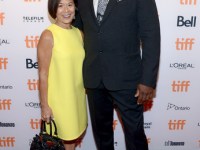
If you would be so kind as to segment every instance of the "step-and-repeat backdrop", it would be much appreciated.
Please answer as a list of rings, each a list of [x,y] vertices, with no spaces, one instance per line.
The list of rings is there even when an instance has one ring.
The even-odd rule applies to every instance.
[[[156,0],[160,19],[162,40],[162,46],[160,66],[157,90],[155,98],[144,105],[144,111],[145,119],[144,126],[148,141],[150,150],[200,150],[200,90],[200,33],[200,0]],[[36,55],[36,49],[41,32],[51,23],[47,12],[47,0],[0,0],[0,150],[28,150],[33,136],[39,132],[40,120],[40,108],[38,94],[38,67]],[[115,118],[113,124],[113,129],[115,132],[115,150],[125,150],[124,137],[120,122],[115,112]],[[87,132],[82,142],[77,146],[77,150],[96,150],[92,133],[90,119]]]

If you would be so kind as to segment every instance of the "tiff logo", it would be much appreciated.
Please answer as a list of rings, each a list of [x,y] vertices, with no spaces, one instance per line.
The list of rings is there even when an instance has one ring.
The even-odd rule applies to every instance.
[[[0,110],[10,110],[11,106],[12,102],[11,104],[11,99],[5,99],[1,100],[0,98]]]
[[[28,48],[36,48],[39,41],[39,36],[26,36],[25,41],[27,49]]]
[[[0,25],[3,25],[4,24],[5,14],[2,12],[0,12]]]
[[[169,130],[183,130],[184,127],[186,123],[186,120],[173,120],[175,121],[170,120],[168,124],[169,128]]]
[[[183,5],[196,5],[197,4],[197,0],[180,0],[180,4]]]
[[[175,92],[188,92],[188,88],[190,85],[190,81],[181,81],[183,82],[179,81],[175,82],[177,81],[173,81],[172,85],[171,83],[172,89],[172,91]]]
[[[2,69],[6,70],[7,69],[8,59],[9,58],[4,58],[0,57],[0,70],[4,70]]]
[[[41,124],[41,119],[31,119],[30,122],[30,127],[33,129],[39,129]]]
[[[0,137],[0,147],[14,147],[15,141],[15,137]]]
[[[175,43],[176,45],[176,50],[192,50],[193,46],[193,44],[195,44],[194,40],[195,42],[195,39],[193,38],[185,38],[187,39],[181,38],[182,39],[178,38],[177,38]]]
[[[196,25],[196,16],[192,16],[191,19],[187,20],[185,20],[183,16],[178,16],[177,21],[177,26],[180,27],[184,26],[187,27],[195,27]]]
[[[28,87],[28,88],[30,91],[35,90],[39,90],[39,80],[32,79],[34,80],[29,79],[27,83]]]

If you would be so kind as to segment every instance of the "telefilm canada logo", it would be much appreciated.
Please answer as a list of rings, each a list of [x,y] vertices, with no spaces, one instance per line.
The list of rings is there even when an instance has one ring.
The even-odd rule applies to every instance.
[[[183,111],[186,110],[184,111],[188,110],[189,112],[190,108],[191,107],[185,106],[178,106],[174,104],[170,103],[168,103],[167,110],[174,110],[179,111],[177,110],[182,111]]]
[[[44,17],[38,16],[23,16],[23,22],[30,23],[39,23],[44,22]]]
[[[0,39],[0,46],[7,45],[11,43],[7,40],[9,39]]]
[[[168,146],[185,146],[185,142],[181,141],[183,142],[179,141],[181,142],[169,141],[165,141],[165,144],[163,145]]]
[[[35,2],[41,2],[43,0],[24,0],[24,2],[30,3]]]
[[[178,69],[182,70],[191,69],[195,68],[194,65],[195,64],[189,63],[170,63],[169,67],[170,65],[170,68]]]

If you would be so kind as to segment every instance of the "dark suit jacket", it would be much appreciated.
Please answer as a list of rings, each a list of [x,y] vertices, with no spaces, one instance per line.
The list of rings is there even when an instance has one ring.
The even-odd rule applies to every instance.
[[[93,4],[93,0],[78,0],[78,8],[79,14],[76,18],[74,25],[83,30],[84,34],[84,45],[86,54],[83,69],[84,84],[86,88],[96,88],[102,80],[104,84],[109,90],[134,89],[138,83],[140,83],[155,88],[156,84],[159,63],[160,47],[160,32],[158,15],[155,2],[154,0],[109,0],[101,25],[98,25],[94,11]],[[142,50],[142,57],[141,59],[140,43]]]

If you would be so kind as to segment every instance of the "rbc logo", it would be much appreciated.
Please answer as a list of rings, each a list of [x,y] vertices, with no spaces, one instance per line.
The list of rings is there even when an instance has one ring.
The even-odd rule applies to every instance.
[[[38,62],[35,62],[35,63],[31,60],[33,59],[26,59],[26,68],[28,69],[32,69],[33,68],[38,69]]]
[[[187,27],[196,27],[196,16],[192,16],[190,19],[186,20],[185,19],[183,16],[178,16],[177,21],[177,26],[180,27],[184,26]]]

